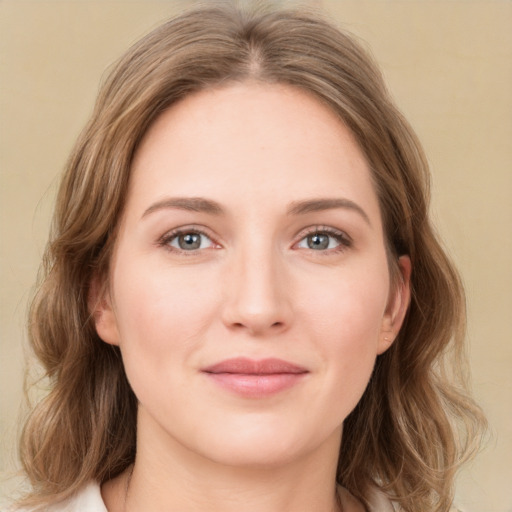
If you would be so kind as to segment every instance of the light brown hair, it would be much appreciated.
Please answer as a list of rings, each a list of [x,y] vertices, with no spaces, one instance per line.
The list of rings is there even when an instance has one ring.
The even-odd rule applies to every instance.
[[[134,461],[137,401],[127,381],[118,348],[102,342],[96,333],[87,301],[93,276],[107,277],[118,222],[123,210],[134,152],[151,123],[166,109],[190,93],[243,80],[288,84],[307,92],[335,112],[355,136],[370,165],[381,207],[392,275],[396,274],[397,256],[407,253],[412,261],[412,297],[406,320],[391,348],[378,357],[371,380],[359,404],[345,421],[337,480],[364,503],[371,487],[379,487],[408,512],[446,512],[451,504],[455,470],[476,445],[484,421],[480,411],[467,394],[464,357],[465,303],[460,279],[439,243],[428,218],[429,174],[427,163],[415,134],[390,99],[381,76],[369,55],[354,39],[316,15],[301,10],[265,9],[249,12],[218,4],[193,10],[166,22],[136,44],[121,58],[102,87],[92,117],[73,149],[59,192],[50,242],[44,259],[42,283],[31,307],[29,330],[32,346],[50,379],[51,391],[34,409],[26,425],[21,442],[21,457],[34,490],[25,503],[40,504],[65,498],[91,479],[103,482],[119,474]]]

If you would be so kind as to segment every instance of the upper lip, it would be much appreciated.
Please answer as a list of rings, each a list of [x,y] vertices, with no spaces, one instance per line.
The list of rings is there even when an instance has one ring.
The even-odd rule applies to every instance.
[[[225,373],[252,375],[292,374],[308,373],[307,369],[301,366],[276,358],[271,358],[259,360],[254,360],[247,358],[233,358],[225,360],[202,369],[203,372],[216,374]]]

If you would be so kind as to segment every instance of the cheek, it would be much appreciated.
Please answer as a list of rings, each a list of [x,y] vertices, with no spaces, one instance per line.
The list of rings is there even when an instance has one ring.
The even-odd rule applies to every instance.
[[[309,330],[309,336],[315,340],[317,348],[321,353],[328,384],[327,400],[334,400],[347,405],[342,414],[347,414],[358,402],[365,389],[374,367],[388,295],[388,283],[386,271],[365,274],[356,272],[339,279],[332,279],[324,283],[324,289],[322,293],[311,294],[304,300],[302,316],[310,320],[304,324]]]
[[[129,380],[148,381],[164,373],[171,378],[174,370],[200,345],[204,332],[215,315],[216,293],[214,286],[208,286],[200,276],[179,270],[171,271],[153,266],[143,266],[125,265],[120,261],[117,265],[118,280],[114,276],[116,304],[116,315],[120,339],[120,346]],[[137,383],[131,382],[135,389]]]
[[[138,265],[128,262],[124,264],[120,261],[117,265],[116,272],[114,276],[116,304],[116,311],[120,329],[123,333],[122,338],[130,337],[132,333],[142,330],[159,333],[163,337],[172,337],[172,333],[199,325],[208,311],[207,305],[211,306],[215,296],[215,289],[204,281],[203,276],[180,269],[171,269],[161,265]]]
[[[347,272],[340,270],[339,275],[331,275],[323,280],[317,279],[313,290],[309,283],[304,283],[303,290],[308,288],[308,292],[302,292],[301,316],[308,317],[310,325],[316,330],[324,331],[326,340],[330,340],[335,347],[342,347],[346,344],[369,345],[377,341],[382,326],[388,299],[389,281],[386,269],[381,270],[378,266],[373,273],[365,267],[362,272],[357,272],[357,268]]]

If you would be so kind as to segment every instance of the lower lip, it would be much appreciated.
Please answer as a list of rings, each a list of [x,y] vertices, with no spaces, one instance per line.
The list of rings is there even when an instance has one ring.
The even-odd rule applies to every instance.
[[[302,373],[253,374],[217,373],[205,373],[211,380],[220,386],[234,393],[243,397],[254,398],[262,398],[274,395],[290,388],[300,383],[307,373]]]

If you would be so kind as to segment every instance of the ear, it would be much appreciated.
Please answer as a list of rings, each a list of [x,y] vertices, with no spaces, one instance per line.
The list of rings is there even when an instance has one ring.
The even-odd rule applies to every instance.
[[[117,322],[108,285],[104,279],[100,279],[96,274],[91,281],[88,297],[88,305],[98,336],[105,342],[112,345],[119,345],[119,334],[117,326]]]
[[[410,282],[412,267],[411,261],[409,256],[405,255],[398,258],[398,269],[399,273],[396,283],[392,283],[392,291],[388,300],[388,304],[383,319],[377,353],[380,354],[386,351],[393,343],[402,325],[408,309],[410,301]]]

